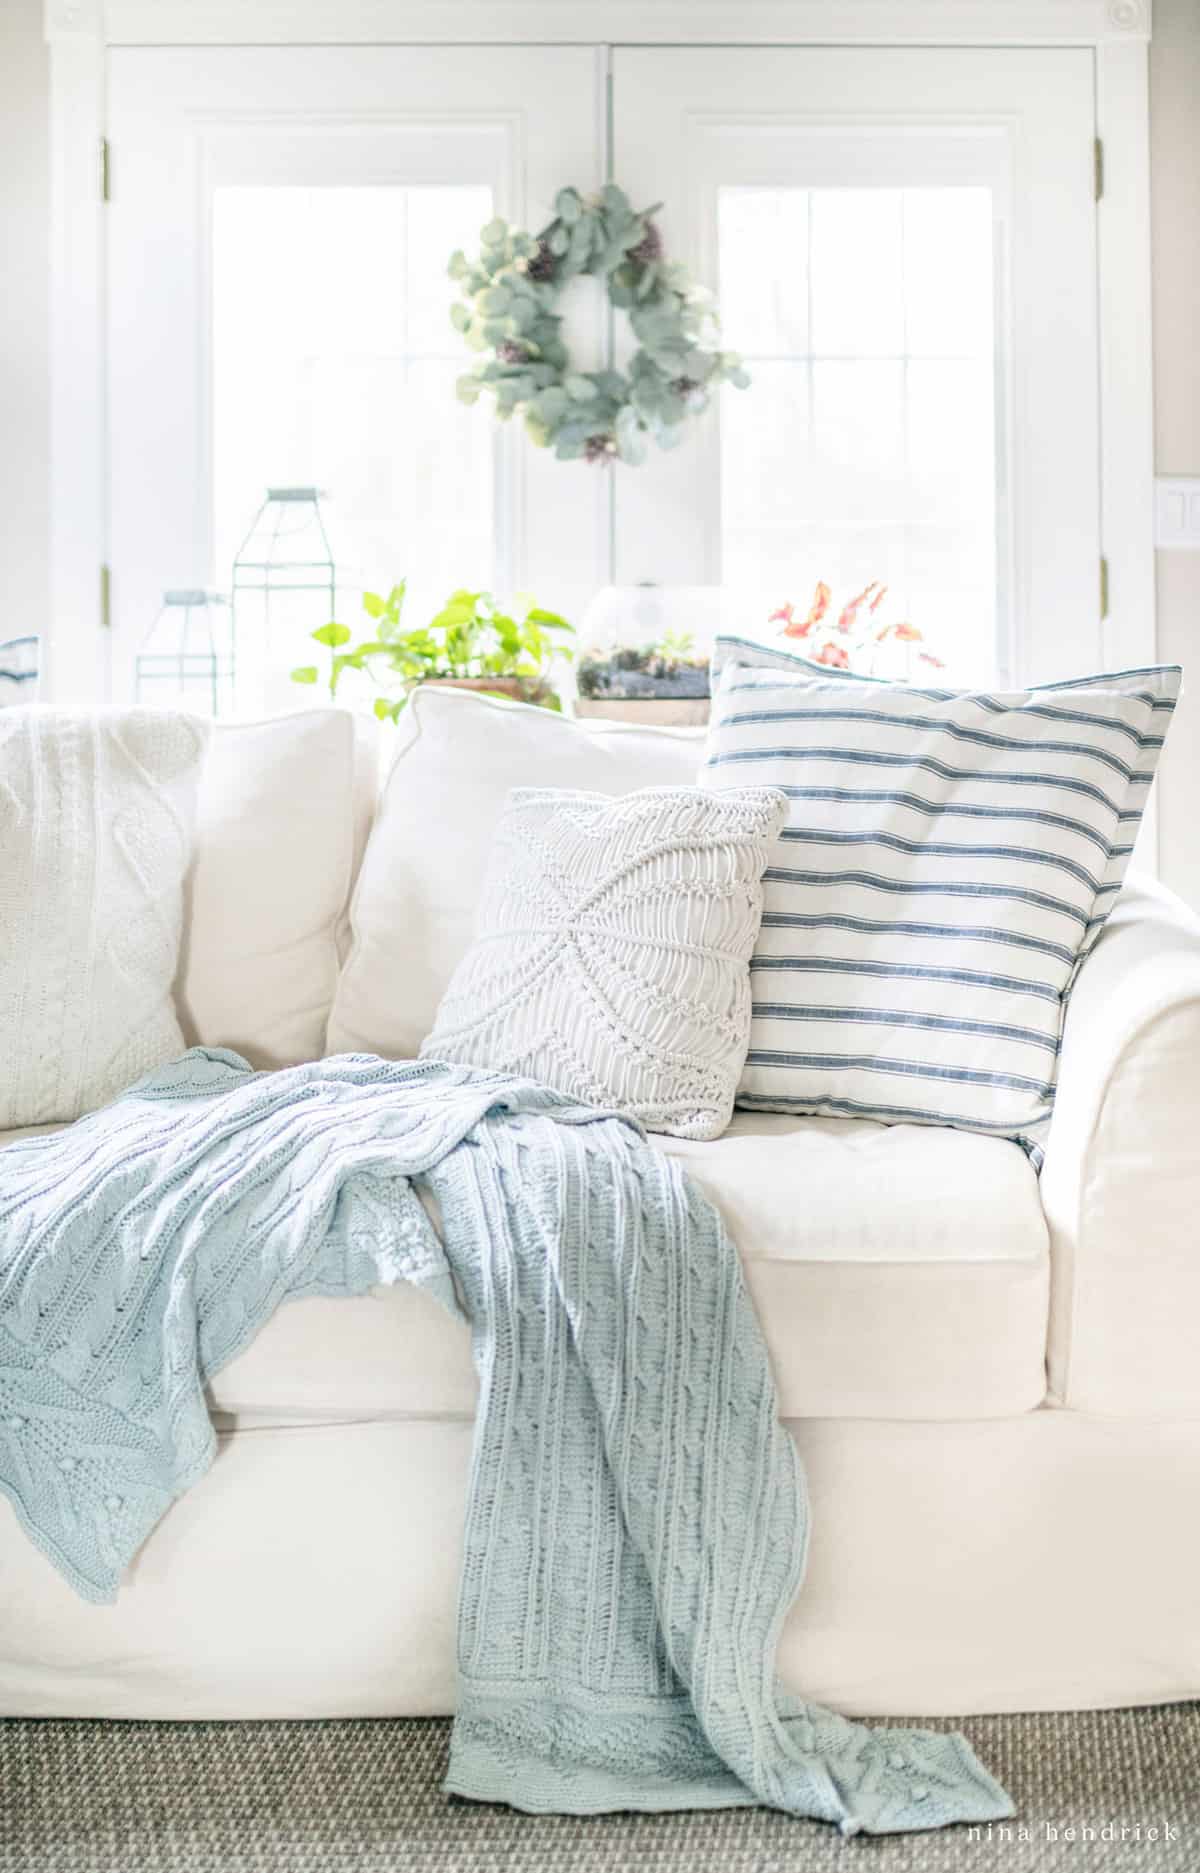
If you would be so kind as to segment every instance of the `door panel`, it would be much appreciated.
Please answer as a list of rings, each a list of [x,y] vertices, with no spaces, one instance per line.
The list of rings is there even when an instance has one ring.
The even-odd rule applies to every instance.
[[[508,595],[533,583],[539,601],[574,616],[605,575],[602,489],[495,425],[488,403],[466,411],[454,397],[454,381],[471,359],[449,324],[448,258],[495,213],[535,227],[551,214],[554,194],[567,176],[590,188],[602,175],[600,59],[591,48],[459,48],[263,48],[162,50],[115,48],[109,59],[113,194],[109,215],[109,409],[113,630],[112,694],[130,694],[136,653],[168,587],[229,586],[232,555],[267,485],[315,484],[325,490],[345,622],[358,626],[356,589],[410,577],[410,620],[420,622],[453,585],[480,582]],[[599,299],[571,308],[582,348],[601,354],[604,309]],[[296,703],[279,666],[270,685],[242,703]]]
[[[1084,50],[754,49],[632,49],[613,55],[613,174],[638,202],[664,201],[659,221],[668,246],[720,291],[727,346],[748,356],[751,390],[726,389],[687,447],[636,470],[616,469],[615,574],[618,584],[732,582],[762,597],[806,599],[817,577],[848,584],[885,577],[959,677],[1027,681],[1099,667],[1099,464],[1092,54]]]

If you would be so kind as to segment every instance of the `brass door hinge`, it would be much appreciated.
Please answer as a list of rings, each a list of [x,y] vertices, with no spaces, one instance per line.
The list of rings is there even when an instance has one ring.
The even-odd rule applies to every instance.
[[[110,146],[107,137],[99,138],[98,161],[98,176],[99,196],[101,203],[108,203],[111,198],[111,171]]]
[[[1099,575],[1100,620],[1107,618],[1109,611],[1109,575],[1107,558],[1102,556],[1100,560]]]
[[[100,568],[99,612],[101,629],[111,629],[111,572],[108,564],[102,564]]]
[[[1102,140],[1098,137],[1094,139],[1094,196],[1097,203],[1102,199],[1104,191],[1104,148]]]

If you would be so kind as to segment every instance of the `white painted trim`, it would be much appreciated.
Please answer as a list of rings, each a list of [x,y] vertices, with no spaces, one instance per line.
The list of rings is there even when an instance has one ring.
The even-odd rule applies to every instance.
[[[460,43],[770,44],[1091,45],[1149,38],[1152,0],[107,0],[105,36],[109,44]],[[99,8],[99,0],[46,0],[61,29],[73,30],[74,18]]]
[[[1144,43],[1097,51],[1097,127],[1104,146],[1104,193],[1097,207],[1100,358],[1102,545],[1108,562],[1109,608],[1103,639],[1109,667],[1132,667],[1152,660],[1155,652],[1153,533],[1154,492],[1151,297],[1148,59]]]
[[[1154,544],[1153,368],[1151,342],[1150,168],[1149,139],[1148,47],[1143,43],[1100,46],[1097,50],[1097,128],[1104,145],[1104,193],[1097,207],[1101,441],[1101,540],[1108,567],[1109,610],[1102,635],[1106,669],[1135,668],[1155,662],[1157,651]],[[1157,823],[1152,799],[1138,847],[1139,868],[1157,870]]]
[[[105,459],[103,210],[99,195],[100,138],[103,130],[104,46],[96,30],[98,12],[80,4],[47,7],[47,29],[53,25],[50,85],[50,628],[45,635],[41,694],[50,701],[95,700],[109,694],[109,643],[101,622],[101,566],[106,560],[107,517]]]
[[[46,39],[52,44],[61,39],[88,38],[104,42],[107,30],[104,0],[44,0],[44,29]]]

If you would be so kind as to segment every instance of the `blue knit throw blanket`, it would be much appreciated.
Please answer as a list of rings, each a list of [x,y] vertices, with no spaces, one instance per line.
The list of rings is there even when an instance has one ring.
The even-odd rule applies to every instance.
[[[0,1153],[0,1482],[33,1540],[86,1599],[112,1600],[124,1567],[172,1501],[209,1467],[216,1447],[202,1387],[287,1300],[411,1281],[470,1319],[481,1389],[466,1527],[458,1638],[459,1698],[446,1789],[539,1812],[762,1805],[836,1823],[843,1832],[909,1830],[1010,1816],[1012,1805],[960,1735],[867,1727],[782,1694],[772,1676],[777,1638],[802,1576],[808,1509],[794,1444],[779,1424],[771,1372],[734,1249],[714,1209],[635,1126],[521,1081],[469,1069],[345,1056],[274,1074],[256,1074],[231,1052],[197,1048],[105,1109],[55,1136],[16,1142]],[[437,1198],[443,1236],[431,1227],[416,1185]]]

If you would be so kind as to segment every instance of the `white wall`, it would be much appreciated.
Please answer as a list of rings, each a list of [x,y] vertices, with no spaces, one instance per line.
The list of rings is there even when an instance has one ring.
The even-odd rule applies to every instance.
[[[0,0],[0,639],[45,627],[48,598],[48,159],[48,55],[43,39],[42,0]]]

